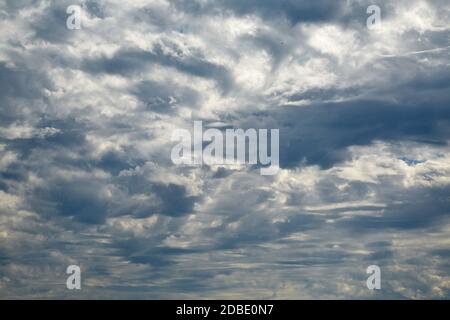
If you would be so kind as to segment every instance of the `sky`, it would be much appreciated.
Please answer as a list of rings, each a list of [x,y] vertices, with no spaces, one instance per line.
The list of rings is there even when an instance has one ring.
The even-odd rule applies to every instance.
[[[60,0],[0,0],[0,299],[450,299],[450,2],[446,0],[312,0],[170,0]],[[210,128],[280,129],[280,168],[275,175],[261,176],[258,166],[180,166],[171,162],[172,131],[192,127],[195,120]],[[70,265],[80,265],[82,290],[66,289],[66,269]],[[68,30],[66,8],[73,4],[81,7],[81,30]],[[368,290],[366,267],[377,264],[381,271],[381,290]],[[379,5],[382,20],[375,30],[367,27],[369,5]]]

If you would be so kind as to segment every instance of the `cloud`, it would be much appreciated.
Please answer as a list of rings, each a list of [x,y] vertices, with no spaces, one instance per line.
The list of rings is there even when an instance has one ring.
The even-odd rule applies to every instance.
[[[440,298],[449,298],[448,254],[450,162],[449,144],[449,4],[445,1],[400,0],[380,3],[383,24],[376,32],[366,29],[368,1],[164,1],[79,1],[82,11],[82,30],[66,29],[68,1],[7,1],[0,5],[0,298],[27,298],[247,298],[354,298]],[[170,159],[172,131],[183,127],[191,130],[194,120],[201,120],[211,128],[280,128],[280,170],[276,176],[260,176],[258,168],[249,166],[174,166]],[[65,288],[67,265],[80,264],[83,274],[82,291],[74,293]],[[378,264],[382,270],[383,291],[371,292],[365,286],[367,265]]]
[[[319,22],[332,20],[341,13],[344,7],[345,1],[336,1],[331,4],[326,1],[316,1],[312,3],[307,1],[300,1],[282,0],[276,3],[268,0],[260,1],[252,0],[244,2],[238,1],[199,1],[194,0],[190,1],[174,1],[175,5],[185,11],[196,13],[218,13],[229,10],[238,15],[255,14],[259,15],[265,19],[283,18],[294,24],[300,22]]]

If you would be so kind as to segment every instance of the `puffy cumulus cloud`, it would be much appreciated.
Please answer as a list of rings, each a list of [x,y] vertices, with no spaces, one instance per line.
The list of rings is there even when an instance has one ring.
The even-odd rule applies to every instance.
[[[447,0],[381,1],[382,24],[374,31],[366,27],[368,1],[215,1],[209,0],[169,1],[67,0],[1,1],[0,7],[0,298],[446,298],[450,297],[449,252],[450,165],[449,26],[450,7]],[[256,166],[174,166],[170,159],[172,130],[192,127],[194,119],[214,128],[280,128],[280,170],[276,176],[261,176]],[[83,289],[75,293],[65,289],[65,268],[72,263],[82,266]],[[366,267],[374,263],[382,268],[382,290],[374,292],[365,289]],[[81,5],[81,30],[66,29],[66,8],[73,4]]]

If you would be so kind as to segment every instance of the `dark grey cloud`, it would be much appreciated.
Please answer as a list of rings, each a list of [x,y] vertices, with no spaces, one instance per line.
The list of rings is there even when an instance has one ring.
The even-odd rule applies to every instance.
[[[445,221],[449,214],[449,190],[447,186],[442,188],[419,188],[406,192],[386,193],[385,197],[389,201],[382,217],[360,217],[352,219],[351,223],[343,222],[348,227],[357,232],[363,232],[368,229],[376,230],[387,229],[399,230],[404,229],[411,230],[424,228],[429,226],[433,227]]]
[[[60,26],[65,26],[68,15],[66,11],[67,6],[61,5],[53,6],[45,12],[45,14],[37,18],[32,24],[32,26],[35,32],[35,36],[40,39],[55,43],[68,41],[74,34],[68,29]]]
[[[122,75],[124,76],[141,72],[146,69],[151,70],[152,64],[157,64],[173,68],[188,75],[210,79],[216,81],[222,90],[226,92],[232,88],[232,80],[227,69],[222,66],[209,62],[201,56],[183,56],[183,52],[179,51],[176,56],[166,54],[161,46],[157,45],[152,51],[125,51],[116,53],[113,58],[103,58],[84,61],[82,65],[82,69],[88,72],[97,73],[108,73]],[[174,50],[178,50],[175,46]]]
[[[218,13],[229,10],[238,15],[255,14],[260,15],[263,19],[284,18],[294,24],[300,22],[318,22],[331,20],[340,15],[342,10],[344,9],[345,1],[334,1],[331,3],[328,1],[313,1],[315,2],[305,1],[283,0],[276,2],[268,0],[259,1],[255,0],[245,1],[201,1],[191,0],[189,1],[173,1],[174,5],[184,11],[195,13]]]
[[[181,104],[192,106],[193,108],[197,105],[199,97],[197,92],[188,88],[178,88],[174,85],[162,84],[152,81],[143,81],[131,90],[145,106],[145,109],[151,111],[161,113],[173,113],[177,111],[175,109]]]
[[[33,105],[36,100],[42,100],[44,90],[54,88],[53,84],[49,78],[44,73],[31,70],[23,66],[8,66],[4,63],[0,63],[0,97],[1,101],[0,116],[0,121],[2,125],[7,125],[15,121],[22,121],[26,119],[26,114],[32,112],[39,113],[39,110],[33,110]]]
[[[345,159],[345,153],[344,148],[353,145],[365,145],[377,140],[403,140],[424,141],[437,144],[446,144],[448,139],[448,127],[450,119],[449,109],[444,105],[401,105],[391,104],[381,101],[359,101],[313,107],[298,110],[294,109],[287,110],[283,115],[282,119],[299,119],[295,121],[289,120],[289,126],[282,132],[289,137],[281,152],[283,161],[282,165],[297,165],[299,161],[305,158],[307,163],[320,165],[328,168],[338,161]],[[437,124],[442,122],[443,126]]]
[[[43,214],[58,214],[66,216],[72,216],[80,222],[89,223],[103,223],[108,213],[108,201],[98,194],[104,185],[98,182],[85,179],[70,179],[72,180],[52,181],[50,190],[35,190],[35,200],[31,202],[32,207],[37,211]]]

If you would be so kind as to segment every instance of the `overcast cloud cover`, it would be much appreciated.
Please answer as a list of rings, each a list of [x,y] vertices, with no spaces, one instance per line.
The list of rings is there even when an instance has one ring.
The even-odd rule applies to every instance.
[[[448,0],[312,0],[173,0],[90,0],[84,1],[0,0],[0,298],[289,298],[450,298],[450,4]],[[170,160],[172,130],[192,127],[194,119],[216,128],[280,128],[280,170],[275,176],[261,176],[257,167],[176,167]],[[67,291],[65,268],[73,263],[82,267],[82,291]],[[66,29],[66,8],[73,3],[83,7],[82,30]],[[382,290],[372,292],[366,288],[366,267],[375,264],[382,268]],[[373,3],[382,7],[382,25],[378,31],[368,30],[366,8]]]

